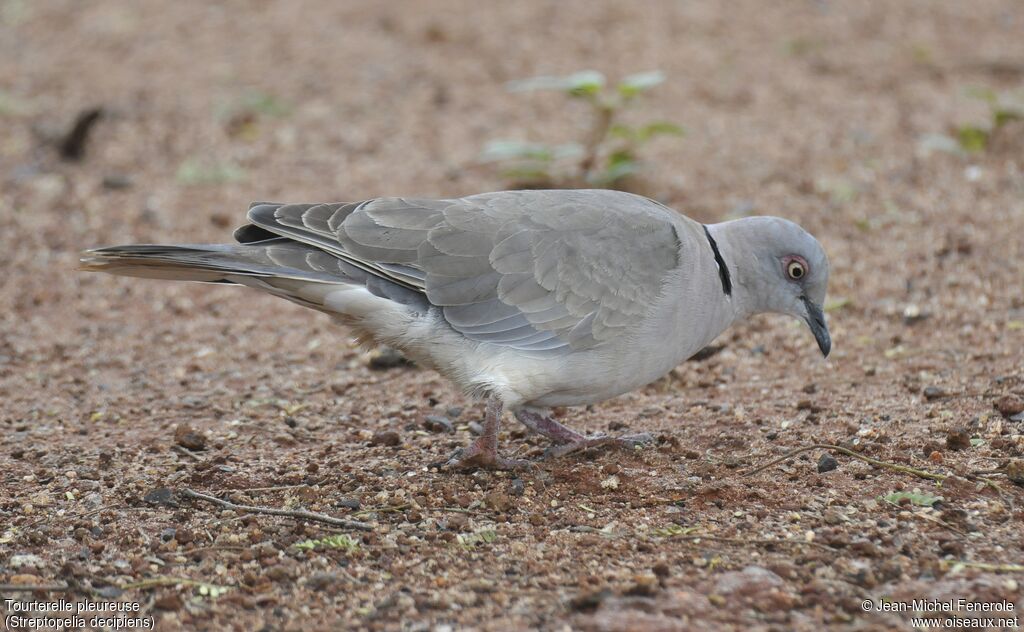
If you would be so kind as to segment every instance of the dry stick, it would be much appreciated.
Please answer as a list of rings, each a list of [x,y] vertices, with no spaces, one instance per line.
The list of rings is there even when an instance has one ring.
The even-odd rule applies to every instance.
[[[919,469],[878,460],[865,456],[843,447],[827,444],[814,444],[793,450],[767,463],[757,467],[743,474],[743,476],[751,476],[805,452],[818,449],[833,450],[862,461],[874,466],[905,473],[929,480],[942,481],[948,478],[948,475],[934,473]]]
[[[1024,564],[995,564],[980,562],[959,561],[950,563],[954,566],[959,565],[966,567],[995,572],[1024,572]]]
[[[746,472],[742,476],[750,476],[756,474],[805,452],[818,449],[835,451],[881,468],[913,475],[917,477],[940,482],[948,479],[950,475],[933,473],[928,471],[879,460],[868,457],[843,447],[829,444],[811,444],[791,451],[767,463]],[[992,481],[982,476],[968,475],[968,480],[980,481],[986,486],[994,490],[1001,500],[1005,501],[1012,513],[1014,509],[1014,504],[1011,498],[1003,494],[1001,488]]]
[[[66,591],[71,589],[70,585],[64,584],[45,585],[19,584],[0,584],[0,592],[24,592],[47,591]]]
[[[337,518],[324,514],[302,510],[292,510],[236,504],[188,489],[184,489],[180,492],[184,497],[207,501],[232,510],[244,512],[290,517],[298,519],[320,522],[337,526],[366,531],[373,531],[372,525],[364,522]]]

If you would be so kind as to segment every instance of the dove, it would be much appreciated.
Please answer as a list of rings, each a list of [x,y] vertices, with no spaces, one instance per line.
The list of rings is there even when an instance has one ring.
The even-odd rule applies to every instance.
[[[706,346],[733,324],[760,312],[780,313],[806,322],[823,356],[829,355],[831,340],[823,310],[829,275],[828,259],[820,243],[797,224],[779,217],[757,216],[704,225],[650,199],[612,190],[528,190],[494,192],[449,199],[384,197],[349,203],[309,204],[253,203],[232,245],[124,245],[83,251],[81,269],[137,277],[244,285],[322,312],[351,329],[362,345],[386,344],[448,378],[469,397],[486,400],[483,432],[467,447],[459,450],[441,467],[512,469],[531,467],[530,461],[501,457],[497,448],[503,412],[510,411],[526,428],[551,440],[556,456],[592,446],[632,447],[651,439],[645,434],[617,437],[583,435],[553,419],[551,409],[597,403],[651,383]]]

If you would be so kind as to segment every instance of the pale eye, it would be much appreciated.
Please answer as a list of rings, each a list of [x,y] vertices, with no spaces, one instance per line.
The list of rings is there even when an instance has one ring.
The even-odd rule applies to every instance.
[[[806,268],[801,262],[795,261],[791,261],[787,267],[787,273],[790,278],[794,280],[801,280],[806,274]]]

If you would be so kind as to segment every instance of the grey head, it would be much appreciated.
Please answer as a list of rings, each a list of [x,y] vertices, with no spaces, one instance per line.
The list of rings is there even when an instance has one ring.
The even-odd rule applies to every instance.
[[[805,321],[810,328],[823,355],[828,357],[831,347],[831,340],[824,313],[824,305],[829,275],[828,259],[820,243],[809,233],[791,221],[776,217],[749,217],[712,226],[712,234],[727,245],[726,264],[735,268],[736,297],[744,315],[766,312],[781,313]]]

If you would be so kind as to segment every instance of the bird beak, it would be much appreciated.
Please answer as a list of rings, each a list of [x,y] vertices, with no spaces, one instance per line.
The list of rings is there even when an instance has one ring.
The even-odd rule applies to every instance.
[[[815,304],[805,296],[801,298],[805,306],[807,314],[805,319],[811,330],[824,357],[829,355],[831,347],[831,340],[822,307]]]

